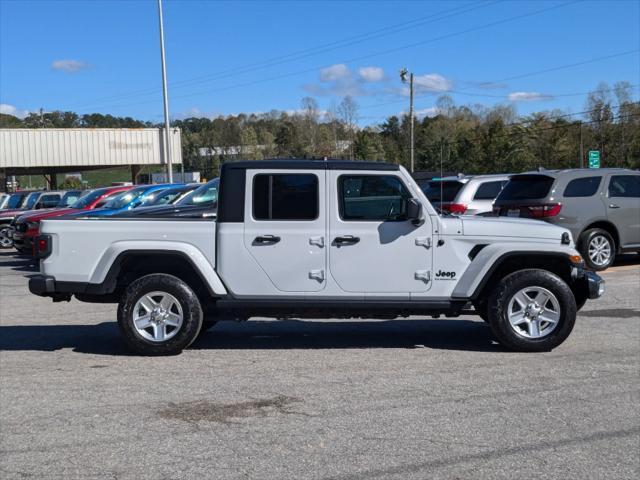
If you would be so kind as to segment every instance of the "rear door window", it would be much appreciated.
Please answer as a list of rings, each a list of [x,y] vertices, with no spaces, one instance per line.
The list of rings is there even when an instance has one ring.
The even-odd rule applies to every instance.
[[[318,177],[313,174],[257,174],[253,181],[253,215],[256,220],[280,221],[295,220],[315,220],[319,213],[319,196]]]
[[[464,186],[464,182],[454,181],[430,181],[423,189],[423,191],[430,202],[453,202],[460,191]]]
[[[523,175],[521,176],[513,176],[498,196],[498,200],[533,200],[546,198],[554,182],[554,178],[542,175]]]
[[[496,198],[502,189],[505,183],[504,181],[491,181],[482,183],[478,188],[474,196],[474,200],[492,200]]]
[[[571,180],[567,185],[563,194],[564,197],[589,197],[594,195],[598,191],[601,181],[602,176],[594,176],[592,177],[587,177]]]
[[[610,198],[640,198],[640,175],[613,175],[610,180],[608,190],[608,194]]]

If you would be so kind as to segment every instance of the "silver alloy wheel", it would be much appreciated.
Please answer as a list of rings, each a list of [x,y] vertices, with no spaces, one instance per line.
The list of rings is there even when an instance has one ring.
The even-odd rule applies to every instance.
[[[561,310],[559,302],[555,295],[550,291],[542,287],[532,286],[519,290],[510,300],[507,312],[509,322],[512,328],[517,334],[526,338],[536,339],[544,337],[551,333],[557,326],[560,320]]]
[[[166,292],[159,291],[155,291],[143,295],[136,303],[133,310],[133,319],[134,327],[139,335],[148,340],[155,342],[163,342],[175,336],[179,331],[183,323],[184,318],[182,307],[178,300],[172,295]]]
[[[9,248],[13,246],[13,239],[11,235],[11,227],[5,227],[1,229],[0,230],[0,248]]]
[[[610,262],[612,251],[612,247],[610,242],[604,235],[596,235],[589,241],[588,252],[589,258],[595,265],[600,266],[606,265]]]

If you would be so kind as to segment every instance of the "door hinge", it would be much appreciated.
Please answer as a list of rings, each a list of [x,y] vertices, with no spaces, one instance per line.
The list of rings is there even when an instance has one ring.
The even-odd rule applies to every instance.
[[[324,237],[322,236],[315,236],[309,238],[309,244],[311,245],[315,245],[321,248],[325,247],[324,246]]]
[[[316,280],[320,282],[323,282],[325,278],[324,271],[325,270],[311,270],[309,273],[309,278],[312,279]]]
[[[415,239],[415,245],[418,246],[423,246],[428,249],[431,248],[431,237],[419,237]]]
[[[415,273],[415,279],[417,280],[421,280],[426,283],[429,283],[431,279],[430,271],[426,270],[417,270]]]

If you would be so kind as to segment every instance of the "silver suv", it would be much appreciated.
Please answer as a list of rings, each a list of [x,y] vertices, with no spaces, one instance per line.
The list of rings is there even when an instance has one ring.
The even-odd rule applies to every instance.
[[[571,170],[543,170],[513,176],[494,203],[494,213],[503,216],[537,218],[569,229],[588,267],[594,270],[604,270],[613,263],[616,253],[628,251],[640,251],[640,172],[626,169],[575,169]]]
[[[488,214],[492,212],[493,202],[509,180],[510,174],[465,176],[461,175],[433,179],[421,185],[422,190],[435,208],[455,214],[464,215],[475,215]]]

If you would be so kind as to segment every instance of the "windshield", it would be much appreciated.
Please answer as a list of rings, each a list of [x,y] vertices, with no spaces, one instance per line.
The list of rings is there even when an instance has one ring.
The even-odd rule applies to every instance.
[[[219,179],[215,179],[199,187],[176,203],[176,205],[217,205],[219,183]]]
[[[154,206],[170,204],[171,203],[180,196],[184,194],[189,189],[181,188],[173,188],[157,192],[148,200],[144,201],[144,206]]]
[[[104,208],[109,209],[119,209],[125,207],[135,200],[142,196],[148,189],[148,187],[140,187],[130,190],[126,191],[118,195],[109,201],[104,205]]]
[[[512,177],[497,198],[497,201],[508,200],[525,200],[542,199],[547,196],[554,182],[553,178],[542,175],[524,175]]]
[[[86,208],[104,194],[106,190],[104,189],[96,189],[88,192],[82,196],[74,203],[69,207],[76,209],[82,209]]]
[[[423,187],[423,191],[431,203],[432,202],[453,202],[458,193],[463,187],[464,183],[457,181],[441,181],[435,180],[433,181],[429,181],[428,184]]]
[[[70,206],[74,204],[82,195],[82,191],[67,191],[64,195],[57,206],[59,208],[65,208]]]
[[[19,208],[22,203],[23,199],[25,198],[25,194],[21,193],[15,193],[17,194],[12,194],[9,199],[7,205],[6,209],[12,209]]]
[[[28,195],[26,202],[25,207],[27,210],[32,209],[34,205],[35,205],[41,193],[42,192],[34,192]]]

